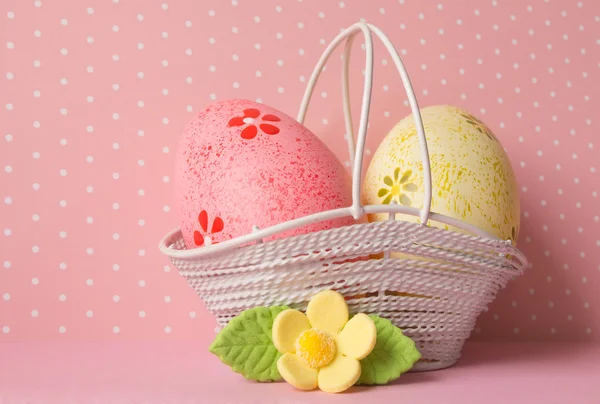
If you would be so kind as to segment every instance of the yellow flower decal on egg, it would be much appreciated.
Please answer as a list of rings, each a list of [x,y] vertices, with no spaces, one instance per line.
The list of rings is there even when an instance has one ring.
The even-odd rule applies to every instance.
[[[365,314],[358,314],[349,320],[349,310],[344,297],[338,292],[327,290],[315,295],[310,301],[305,314],[297,310],[287,309],[278,314],[273,323],[272,332],[272,339],[277,350],[283,354],[277,362],[277,367],[284,380],[300,390],[311,390],[317,388],[330,393],[339,393],[354,385],[361,377],[361,366],[359,361],[367,357],[375,347],[377,331],[374,321]]]
[[[389,176],[385,176],[383,182],[388,187],[381,188],[378,192],[378,197],[383,198],[382,204],[388,204],[393,201],[405,206],[411,206],[412,200],[404,193],[401,191],[414,192],[418,190],[418,188],[416,184],[409,182],[412,175],[412,170],[406,170],[400,178],[400,168],[396,168],[394,171],[393,178]]]
[[[498,141],[494,134],[491,131],[482,121],[470,114],[466,113],[465,114],[461,114],[461,116],[465,118],[467,122],[475,127],[477,131],[481,133],[486,135],[489,139],[494,141]]]

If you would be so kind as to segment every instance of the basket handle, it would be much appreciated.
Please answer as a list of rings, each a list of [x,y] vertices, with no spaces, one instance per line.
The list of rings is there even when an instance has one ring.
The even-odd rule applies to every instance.
[[[364,211],[360,196],[362,173],[362,167],[370,107],[373,76],[373,44],[371,31],[379,38],[389,52],[402,79],[415,121],[417,129],[424,172],[424,179],[425,191],[423,207],[420,212],[421,225],[427,224],[430,216],[432,192],[430,162],[427,144],[422,119],[414,91],[407,72],[395,47],[383,32],[374,25],[358,22],[338,34],[325,50],[314,69],[305,91],[297,117],[298,122],[303,123],[312,94],[323,67],[333,52],[343,40],[347,38],[344,50],[342,82],[345,124],[352,168],[352,214],[356,220],[364,215]],[[357,142],[355,151],[353,124],[350,108],[348,74],[351,49],[354,38],[361,31],[365,37],[366,53],[365,77]]]

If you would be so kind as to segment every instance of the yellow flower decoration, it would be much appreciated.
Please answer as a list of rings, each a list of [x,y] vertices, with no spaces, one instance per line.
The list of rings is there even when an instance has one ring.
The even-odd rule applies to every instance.
[[[381,188],[378,192],[378,197],[383,198],[382,204],[388,204],[393,200],[398,203],[405,206],[411,206],[412,200],[404,193],[401,191],[416,192],[418,189],[417,185],[409,182],[410,178],[412,175],[412,170],[407,170],[400,178],[400,169],[399,167],[394,170],[394,177],[386,176],[384,178],[384,184],[390,188]]]
[[[494,141],[498,141],[494,134],[491,131],[483,122],[474,116],[470,114],[461,114],[461,116],[465,118],[467,122],[475,127],[477,131],[481,133],[486,135],[489,139]]]
[[[272,329],[272,339],[276,349],[283,354],[277,362],[278,369],[284,380],[298,389],[309,390],[317,388],[330,393],[339,393],[349,388],[357,382],[361,374],[360,360],[368,356],[375,346],[377,331],[373,320],[365,314],[358,314],[349,320],[348,306],[343,296],[338,292],[328,290],[317,293],[310,301],[307,308],[306,315],[297,310],[287,309],[278,314],[274,321]]]

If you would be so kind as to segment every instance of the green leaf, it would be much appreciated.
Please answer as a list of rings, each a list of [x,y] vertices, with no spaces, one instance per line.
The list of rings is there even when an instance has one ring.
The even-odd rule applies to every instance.
[[[218,335],[210,346],[209,351],[217,356],[224,363],[229,366],[236,372],[241,374],[247,379],[261,382],[278,381],[282,379],[277,368],[277,361],[281,355],[275,347],[272,341],[272,327],[275,317],[282,311],[288,308],[284,306],[276,306],[272,307],[258,307],[244,311],[230,321]]]
[[[414,342],[409,338],[403,335],[402,331],[397,327],[393,325],[391,321],[374,315],[369,315],[375,323],[377,331],[377,339],[376,344],[373,350],[367,357],[360,361],[361,365],[361,376],[357,383],[365,385],[386,384],[400,377],[400,375],[410,370],[413,366],[422,356],[417,349]]]

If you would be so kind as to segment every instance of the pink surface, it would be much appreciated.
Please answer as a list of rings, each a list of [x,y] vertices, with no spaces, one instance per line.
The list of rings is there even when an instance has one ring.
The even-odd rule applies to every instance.
[[[600,5],[595,1],[452,1],[448,0],[294,1],[141,1],[3,0],[0,7],[0,341],[45,340],[180,340],[212,332],[214,323],[185,281],[170,269],[156,247],[160,238],[179,223],[173,205],[174,154],[179,134],[194,115],[211,101],[232,98],[257,99],[295,117],[307,79],[326,44],[344,27],[362,18],[381,27],[390,37],[404,57],[421,105],[454,104],[480,115],[506,147],[522,190],[522,227],[519,244],[532,263],[529,271],[506,288],[479,321],[476,337],[523,339],[599,339],[600,321],[600,238],[598,124]],[[339,55],[333,56],[321,78],[306,123],[343,161],[347,160],[341,100]],[[379,43],[376,49],[374,91],[367,155],[391,127],[409,112],[398,75]],[[364,60],[358,40],[352,63],[353,106],[358,106]]]
[[[293,118],[269,106],[246,100],[229,100],[212,104],[200,111],[186,126],[177,146],[175,177],[175,195],[180,227],[188,249],[206,245],[206,236],[215,243],[251,233],[254,225],[261,229],[322,211],[346,207],[352,204],[351,177],[339,160],[321,140]],[[356,222],[351,216],[313,224],[277,235],[278,238],[349,225]]]
[[[286,383],[261,384],[247,381],[232,372],[206,351],[204,344],[189,341],[181,344],[155,343],[12,343],[0,345],[0,401],[8,403],[63,403],[67,402],[88,403],[240,403],[339,403],[343,402],[420,403],[532,403],[558,404],[569,403],[589,404],[598,402],[597,376],[600,371],[600,344],[534,343],[502,343],[480,342],[467,344],[464,356],[456,367],[440,371],[405,375],[391,385],[372,388],[356,387],[341,395],[330,395],[319,391],[299,392]]]

